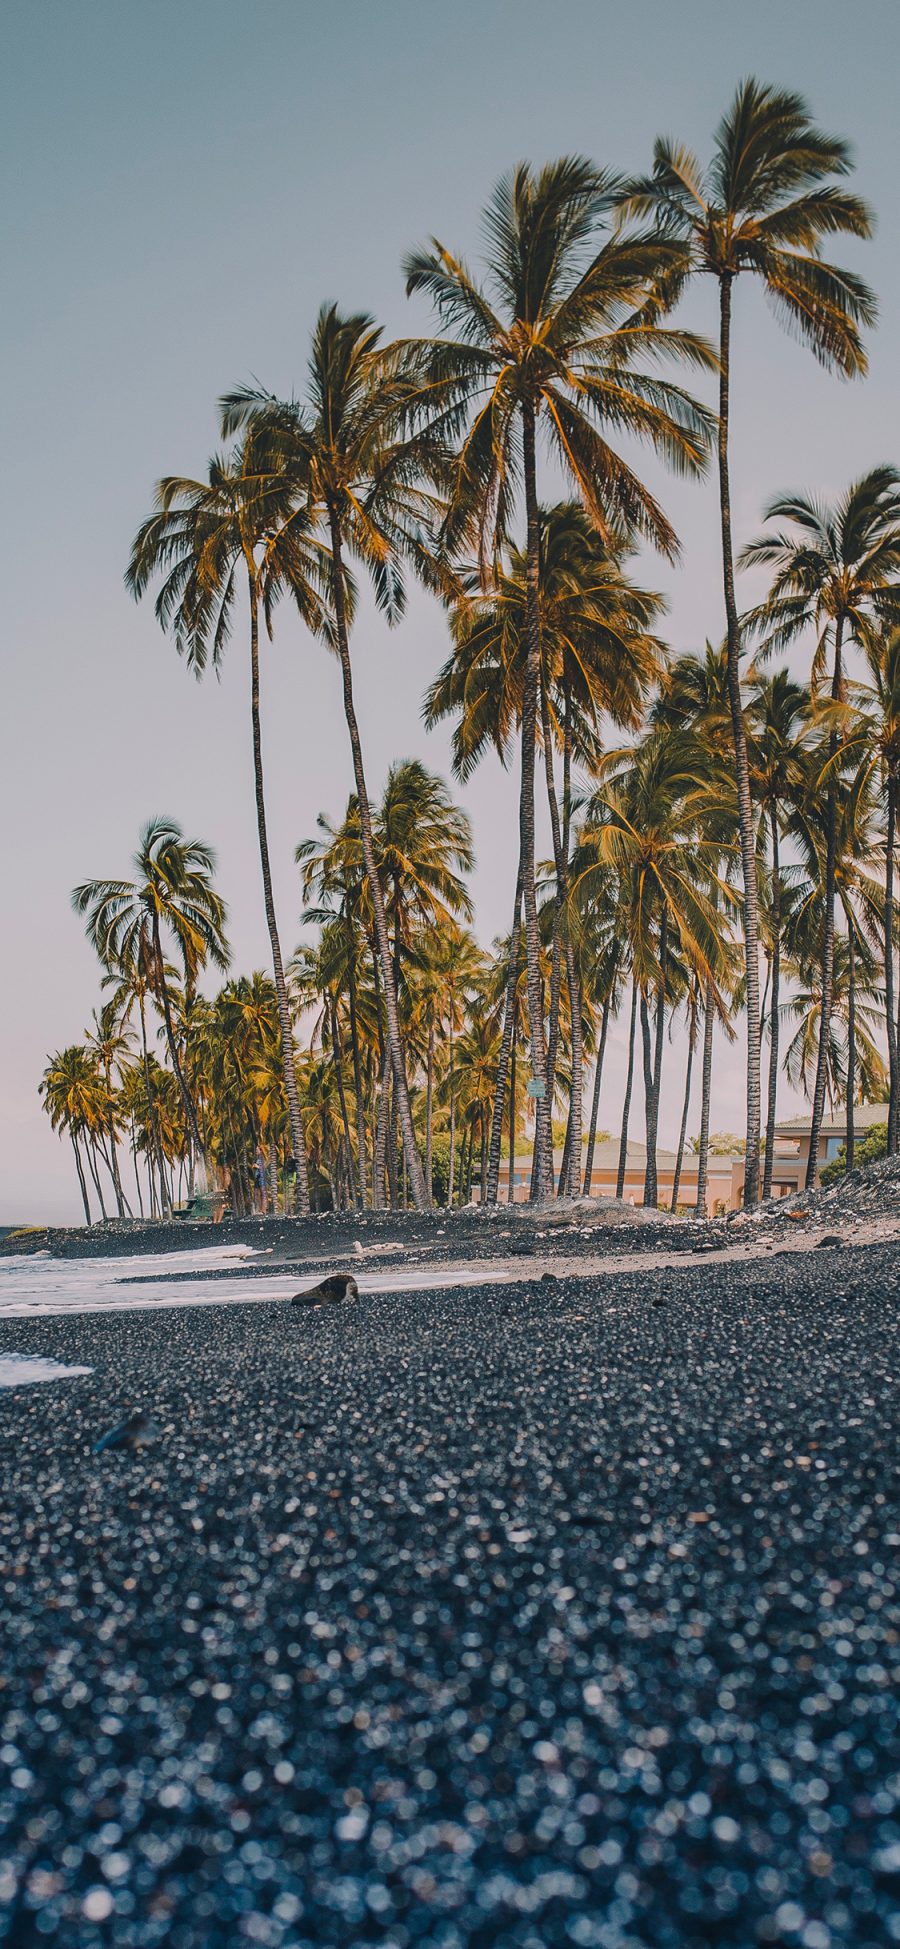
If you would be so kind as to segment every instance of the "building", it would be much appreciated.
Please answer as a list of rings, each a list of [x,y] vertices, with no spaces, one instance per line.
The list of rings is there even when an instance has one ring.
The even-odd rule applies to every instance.
[[[809,1115],[777,1124],[773,1160],[772,1197],[795,1197],[805,1189],[811,1135],[811,1119]],[[708,1156],[706,1207],[710,1218],[741,1207],[745,1172],[743,1154],[720,1155]],[[593,1160],[590,1195],[612,1197],[616,1194],[620,1141],[610,1138],[596,1144]],[[835,1158],[846,1140],[846,1111],[823,1118],[819,1139],[817,1171]],[[647,1149],[640,1143],[628,1142],[623,1196],[636,1206],[642,1202]],[[685,1149],[679,1181],[678,1209],[693,1212],[697,1194],[698,1160],[695,1152]],[[660,1147],[657,1152],[658,1203],[661,1209],[670,1209],[677,1153]],[[854,1120],[857,1141],[867,1135],[874,1127],[887,1122],[887,1103],[856,1105]],[[516,1203],[528,1199],[532,1162],[530,1153],[516,1155],[514,1175],[514,1196]],[[501,1160],[501,1200],[506,1198],[509,1179],[509,1161]],[[561,1151],[553,1157],[557,1176],[562,1162]],[[582,1165],[582,1183],[586,1158],[586,1145]]]
[[[773,1161],[772,1192],[773,1197],[795,1196],[805,1188],[812,1130],[811,1117],[806,1115],[776,1125]],[[833,1115],[823,1117],[819,1138],[816,1177],[818,1185],[821,1167],[834,1160],[846,1141],[847,1121],[845,1107]],[[854,1106],[854,1128],[857,1141],[865,1137],[874,1127],[887,1123],[888,1103],[870,1103]],[[744,1177],[743,1162],[736,1176],[736,1204],[741,1202]]]

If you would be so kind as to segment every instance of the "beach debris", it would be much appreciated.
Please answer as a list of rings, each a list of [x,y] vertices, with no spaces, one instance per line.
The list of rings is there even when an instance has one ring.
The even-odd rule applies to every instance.
[[[107,1450],[125,1448],[137,1453],[143,1446],[153,1444],[160,1439],[162,1431],[152,1417],[143,1410],[136,1410],[120,1424],[105,1433],[95,1445],[93,1453],[99,1454]]]
[[[321,1303],[339,1303],[357,1298],[359,1294],[355,1278],[348,1274],[334,1274],[326,1277],[311,1288],[292,1297],[291,1305],[313,1305]]]

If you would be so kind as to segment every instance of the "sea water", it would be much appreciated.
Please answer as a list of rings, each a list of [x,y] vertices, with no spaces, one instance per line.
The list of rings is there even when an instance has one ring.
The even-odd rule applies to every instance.
[[[315,1282],[329,1270],[351,1270],[362,1294],[499,1282],[506,1276],[497,1270],[458,1265],[369,1270],[363,1259],[347,1254],[339,1266],[320,1263],[304,1271],[273,1270],[271,1275],[241,1276],[243,1265],[265,1258],[265,1252],[248,1245],[220,1244],[202,1249],[93,1258],[57,1258],[48,1253],[26,1254],[0,1258],[0,1323],[3,1319],[215,1304],[282,1301]],[[233,1277],[220,1276],[233,1268]]]

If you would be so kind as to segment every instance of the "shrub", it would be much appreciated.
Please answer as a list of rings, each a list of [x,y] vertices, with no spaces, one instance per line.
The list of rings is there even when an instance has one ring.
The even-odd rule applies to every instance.
[[[854,1168],[877,1162],[887,1155],[887,1123],[871,1126],[864,1139],[856,1141],[854,1151]],[[842,1145],[834,1159],[822,1168],[819,1179],[823,1186],[830,1185],[847,1172],[846,1146]]]

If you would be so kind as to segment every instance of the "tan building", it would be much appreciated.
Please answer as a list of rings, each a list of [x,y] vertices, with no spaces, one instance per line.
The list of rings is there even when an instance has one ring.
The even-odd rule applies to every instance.
[[[776,1197],[794,1196],[805,1188],[812,1130],[810,1115],[777,1124],[773,1160],[772,1195]],[[818,1185],[821,1167],[834,1160],[846,1141],[847,1129],[846,1109],[823,1118],[819,1138],[816,1177]],[[875,1126],[887,1123],[888,1103],[871,1103],[854,1106],[854,1126],[857,1142],[865,1137]],[[743,1160],[736,1176],[736,1205],[741,1201],[744,1177]]]
[[[811,1119],[809,1115],[776,1125],[772,1186],[772,1197],[793,1197],[804,1190],[811,1135]],[[706,1207],[710,1218],[741,1207],[745,1172],[743,1154],[708,1156]],[[616,1192],[619,1155],[619,1139],[609,1139],[595,1146],[590,1189],[592,1196],[614,1197]],[[623,1196],[636,1206],[642,1202],[647,1150],[641,1143],[628,1142]],[[824,1117],[819,1138],[817,1173],[821,1166],[833,1160],[846,1140],[846,1112]],[[698,1163],[696,1153],[685,1150],[679,1182],[678,1209],[692,1212],[696,1206]],[[663,1209],[670,1209],[676,1158],[674,1150],[657,1149],[658,1205]],[[857,1140],[864,1138],[873,1127],[887,1122],[887,1104],[857,1105],[854,1118]],[[531,1171],[531,1153],[516,1157],[514,1192],[516,1203],[528,1199]],[[507,1197],[509,1159],[501,1160],[501,1200]],[[563,1154],[557,1151],[553,1162],[558,1176]],[[582,1164],[582,1183],[586,1156],[586,1146]]]

